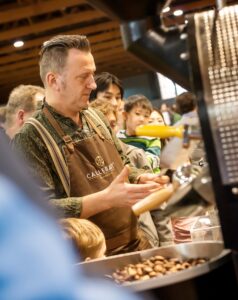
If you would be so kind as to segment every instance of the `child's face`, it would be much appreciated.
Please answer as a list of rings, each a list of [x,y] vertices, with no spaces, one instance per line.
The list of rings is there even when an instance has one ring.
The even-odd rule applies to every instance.
[[[158,112],[154,110],[151,114],[149,119],[149,123],[152,124],[161,125],[165,125],[163,118]]]
[[[126,133],[129,135],[135,135],[135,130],[137,126],[141,125],[148,124],[150,116],[150,110],[142,108],[141,106],[134,106],[130,112],[125,112],[126,128]]]

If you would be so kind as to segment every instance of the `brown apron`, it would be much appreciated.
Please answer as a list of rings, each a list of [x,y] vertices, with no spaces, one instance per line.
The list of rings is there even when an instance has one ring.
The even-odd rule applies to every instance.
[[[65,134],[57,121],[53,117],[48,109],[44,107],[43,111],[46,116],[53,127],[59,135],[65,142],[63,149],[70,176],[70,197],[80,197],[101,191],[106,188],[123,169],[123,164],[120,156],[112,140],[104,137],[89,116],[83,114],[88,124],[91,129],[92,135],[84,140],[80,141],[76,143],[72,141],[71,137]],[[138,230],[137,218],[129,207],[115,207],[99,213],[89,218],[93,222],[99,226],[105,235],[107,247],[107,255],[111,255],[152,248],[142,232]]]

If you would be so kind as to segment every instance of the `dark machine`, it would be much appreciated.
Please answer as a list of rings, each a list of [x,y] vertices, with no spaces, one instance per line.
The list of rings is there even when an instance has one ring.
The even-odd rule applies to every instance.
[[[237,68],[238,51],[236,42],[238,29],[237,24],[238,16],[237,5],[229,6],[225,7],[223,2],[216,10],[199,13],[189,17],[188,28],[191,74],[193,81],[193,89],[198,97],[199,115],[206,152],[210,168],[210,172],[213,180],[213,186],[223,232],[225,246],[233,250],[234,265],[237,273],[238,269],[238,259],[237,255],[238,247],[238,239],[236,233],[236,229],[238,226],[238,195],[237,191],[238,177],[238,164],[237,159],[238,147],[238,123],[237,116],[238,94],[237,81],[238,77]]]
[[[166,27],[163,18],[163,10],[174,1],[143,0],[139,1],[116,0],[112,1],[108,0],[101,1],[89,0],[90,3],[105,11],[109,15],[120,20],[122,36],[125,48],[151,67],[196,94],[198,101],[198,111],[205,148],[221,223],[225,247],[232,250],[233,264],[235,268],[238,282],[238,239],[236,231],[238,227],[238,83],[238,5],[227,1],[216,1],[214,7],[203,11],[187,14],[185,25]]]

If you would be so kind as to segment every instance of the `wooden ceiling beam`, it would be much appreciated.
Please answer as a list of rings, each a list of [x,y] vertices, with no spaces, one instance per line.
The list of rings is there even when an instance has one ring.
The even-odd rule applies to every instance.
[[[108,50],[109,51],[102,51],[98,53],[94,53],[94,58],[97,65],[97,60],[99,60],[101,58],[105,58],[103,57],[107,58],[107,55],[122,53],[123,53],[127,50],[123,50],[125,49],[121,46],[120,47],[116,47]]]
[[[30,84],[30,83],[33,78],[38,79],[38,85],[43,85],[41,80],[40,77],[33,73],[34,74],[27,74],[26,76],[19,78],[21,77],[14,77],[14,80],[11,81],[10,84],[13,85],[13,88],[17,86],[18,85],[23,84],[25,83]],[[3,88],[8,88],[9,83],[9,79],[7,83],[6,81],[0,84],[1,92]]]
[[[27,70],[24,74],[24,75],[23,77],[21,72],[17,73],[19,74],[15,73],[13,78],[12,76],[11,78],[10,73],[9,75],[4,77],[5,78],[1,78],[0,83],[2,85],[7,85],[9,83],[9,79],[11,79],[11,83],[18,82],[22,80],[23,78],[24,77],[24,79],[26,78],[30,79],[31,77],[34,78],[36,77],[40,79],[39,72],[39,71],[35,66],[35,68]]]
[[[125,51],[126,52],[111,54],[113,55],[108,54],[105,60],[101,59],[103,60],[97,60],[97,65],[99,65],[103,63],[108,64],[115,62],[118,60],[122,59],[123,58],[130,59],[128,60],[134,61],[138,63],[141,63],[139,62],[141,61],[136,58],[130,55],[129,54],[129,53]]]
[[[66,8],[67,7],[82,5],[88,2],[85,0],[50,0],[52,1],[44,2],[40,1],[42,2],[33,3],[29,5],[22,7],[18,7],[14,8],[4,11],[0,12],[0,24],[19,20],[48,13]]]
[[[10,72],[14,70],[18,70],[25,67],[29,67],[34,65],[38,65],[38,63],[39,59],[35,58],[34,59],[23,61],[17,62],[13,64],[9,65],[3,66],[0,67],[0,73],[5,73],[6,75],[6,72]]]
[[[9,65],[4,65],[0,67],[0,74],[2,73],[6,74],[6,72],[10,72],[16,70],[20,70],[23,68],[33,66],[33,65],[38,66],[38,62],[39,60],[38,58],[34,58],[29,60],[17,62],[13,64]],[[113,59],[113,55],[118,53],[118,50],[110,52],[106,51],[105,50],[105,55],[100,54],[99,57],[96,57],[95,60],[97,64],[97,61],[100,61],[100,58],[105,59],[103,58],[107,59],[107,56],[108,58],[110,54],[112,54],[111,58]],[[120,48],[119,54],[123,53],[123,49]],[[95,58],[95,55],[94,56]]]
[[[104,62],[97,64],[97,73],[98,71],[98,70],[102,68],[113,67],[113,66],[121,64],[122,65],[137,65],[135,64],[141,65],[136,62],[131,60],[127,57],[121,57],[121,58],[114,61],[110,62],[112,63]]]
[[[108,41],[105,43],[99,43],[93,47],[92,52],[92,53],[94,57],[97,53],[101,53],[103,51],[107,50],[111,48],[112,49],[119,46],[122,48],[123,48],[122,40],[120,39],[116,39],[114,40]]]
[[[7,75],[6,71],[7,72],[11,72],[9,74],[13,75],[13,72],[17,72],[15,73],[21,72],[23,75],[26,69],[36,67],[38,68],[38,59],[33,59],[31,60],[17,62],[8,66],[2,66],[0,69],[0,77],[3,77]],[[125,56],[130,58],[133,62],[133,60],[139,63],[142,63],[136,59],[136,58],[128,56],[128,53],[124,51],[120,47],[119,51],[116,47],[116,49],[117,50],[108,52],[109,51],[103,52],[103,54],[99,56],[101,57],[96,57],[95,60],[96,66],[101,64],[104,63],[106,64],[111,61],[114,61]],[[0,83],[1,85],[1,80]]]
[[[119,33],[119,23],[116,21],[107,21],[109,22],[105,22],[90,26],[86,26],[82,28],[66,31],[61,31],[61,34],[76,34],[89,35],[98,33],[102,31],[105,32],[108,30],[112,30],[107,32],[109,33],[107,34],[117,33],[113,30],[117,28]],[[14,48],[13,45],[8,46],[0,47],[0,53],[1,55],[6,53],[7,54],[15,52],[16,53],[20,52],[20,51],[28,49],[34,47],[40,47],[44,41],[48,40],[53,37],[51,36],[53,35],[47,35],[45,36],[40,38],[32,39],[28,41],[26,41],[23,47],[19,48]]]
[[[122,45],[121,37],[119,29],[115,31],[99,34],[89,37],[90,43],[92,47],[93,52],[95,52],[101,49],[106,48],[105,44],[110,43],[109,45],[113,45],[113,41],[117,41],[117,46],[119,42]],[[39,54],[40,48],[36,49],[26,52],[25,51],[16,53],[14,54],[0,57],[0,65],[3,66],[9,64],[9,63],[18,62],[32,58],[36,57],[37,59]],[[110,40],[113,39],[115,40]]]
[[[51,20],[39,22],[32,25],[28,25],[22,26],[16,28],[3,31],[0,32],[0,41],[10,40],[13,39],[17,38],[18,39],[33,33],[38,33],[57,28],[62,28],[62,27],[94,20],[99,19],[106,16],[103,12],[92,10],[88,11],[86,11],[78,13],[70,14],[60,17],[55,18]]]

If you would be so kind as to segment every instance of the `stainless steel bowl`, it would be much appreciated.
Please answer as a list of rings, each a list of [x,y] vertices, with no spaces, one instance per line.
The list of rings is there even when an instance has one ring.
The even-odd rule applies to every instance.
[[[146,259],[156,255],[161,255],[166,257],[170,257],[183,259],[196,258],[208,258],[209,261],[201,265],[171,274],[156,278],[152,278],[144,281],[135,281],[123,285],[131,290],[136,292],[155,291],[159,298],[169,300],[171,292],[176,288],[175,294],[177,299],[207,299],[203,294],[202,298],[195,296],[198,292],[194,279],[198,278],[201,282],[202,277],[210,273],[214,278],[214,282],[213,284],[209,278],[202,281],[210,281],[208,288],[212,288],[216,289],[219,296],[219,278],[214,277],[214,270],[215,271],[229,263],[229,269],[232,265],[231,256],[231,251],[224,249],[223,242],[206,242],[186,243],[169,246],[131,253],[109,257],[104,259],[100,259],[82,263],[76,266],[81,269],[87,274],[91,276],[103,276],[112,274],[117,268],[121,268],[129,264],[135,264],[142,261],[142,259]],[[235,276],[232,269],[228,275],[232,277],[229,281],[229,289],[237,289],[232,285],[236,285]],[[189,289],[191,290],[189,298],[183,297]],[[177,290],[179,285],[183,286],[183,288]],[[163,298],[161,291],[167,295]],[[186,286],[186,291],[184,291],[184,282]],[[163,288],[167,288],[165,293]],[[189,287],[187,284],[189,281]],[[235,293],[237,291],[231,291]],[[229,299],[233,299],[231,296]]]
[[[209,261],[197,267],[195,267],[182,271],[177,272],[173,274],[167,275],[157,278],[153,278],[143,281],[135,281],[124,285],[131,287],[134,291],[147,290],[158,286],[158,279],[159,281],[159,287],[173,283],[175,281],[177,282],[198,276],[203,274],[214,268],[225,260],[227,255],[230,251],[224,249],[222,242],[196,242],[194,243],[186,243],[163,247],[157,248],[125,254],[108,257],[104,259],[93,260],[79,264],[79,267],[83,269],[88,275],[97,275],[102,276],[112,274],[117,268],[121,268],[129,264],[135,264],[140,262],[144,259],[157,255],[161,255],[165,257],[185,259],[194,258],[207,258]]]

